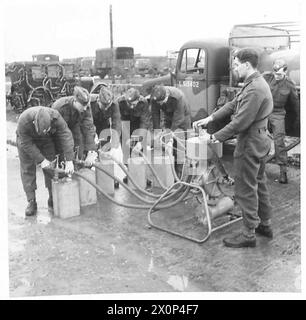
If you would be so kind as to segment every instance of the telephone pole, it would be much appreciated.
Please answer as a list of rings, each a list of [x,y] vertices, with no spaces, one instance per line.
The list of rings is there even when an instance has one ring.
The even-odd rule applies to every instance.
[[[110,5],[110,13],[109,11],[110,19],[110,39],[111,55],[111,75],[112,83],[114,84],[115,82],[113,69],[114,67],[114,60],[113,43],[113,32],[112,15],[112,5]]]

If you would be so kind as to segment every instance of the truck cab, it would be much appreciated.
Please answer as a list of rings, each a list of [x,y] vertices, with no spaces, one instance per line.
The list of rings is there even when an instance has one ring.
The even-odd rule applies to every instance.
[[[220,85],[228,85],[229,81],[229,48],[226,39],[200,39],[186,42],[179,50],[176,67],[174,72],[161,77],[148,80],[144,82],[141,91],[144,96],[149,95],[155,85],[175,86],[183,91],[190,105],[192,122],[207,116],[212,113],[220,94]]]
[[[171,74],[171,84],[182,90],[191,106],[191,110],[192,122],[207,116],[212,113],[219,97],[221,84],[228,84],[229,78],[229,48],[225,39],[215,39],[213,40],[196,40],[185,43],[181,48],[178,57],[175,73]]]
[[[148,80],[144,82],[141,90],[143,95],[149,95],[155,85],[175,86],[183,91],[191,108],[192,121],[206,117],[222,106],[228,101],[232,100],[237,92],[243,84],[238,82],[240,81],[232,68],[232,63],[235,52],[244,47],[251,47],[257,50],[259,55],[259,62],[258,69],[260,73],[272,71],[272,65],[275,58],[283,58],[287,61],[288,67],[288,76],[295,81],[299,93],[300,77],[300,53],[297,45],[299,41],[298,24],[293,22],[266,23],[234,25],[227,39],[204,39],[188,41],[180,48],[176,65],[175,72],[162,77]],[[297,136],[298,132],[292,133],[287,134]],[[293,121],[291,116],[287,121]]]

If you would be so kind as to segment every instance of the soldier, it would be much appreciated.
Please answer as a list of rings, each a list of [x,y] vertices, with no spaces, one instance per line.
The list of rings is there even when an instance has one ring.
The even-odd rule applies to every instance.
[[[118,103],[114,101],[114,97],[112,91],[106,87],[102,86],[98,95],[91,95],[91,106],[93,117],[94,123],[96,128],[96,132],[99,138],[99,147],[103,148],[105,151],[109,151],[109,147],[116,149],[120,146],[121,124],[120,113]],[[114,181],[115,188],[119,187],[118,181]]]
[[[114,97],[112,92],[108,87],[102,86],[98,95],[92,95],[90,104],[92,112],[94,124],[96,128],[96,132],[99,138],[104,140],[107,142],[106,138],[111,136],[111,148],[118,148],[120,140],[119,140],[121,133],[121,120],[119,107],[117,102],[114,101]],[[106,129],[113,129],[110,131],[104,129]]]
[[[126,120],[129,124],[130,130],[128,137],[132,137],[133,134],[140,135],[145,139],[147,130],[149,130],[151,117],[149,108],[149,104],[147,100],[140,94],[139,90],[134,88],[130,88],[126,93],[126,94],[119,97],[117,101],[119,105],[121,117],[122,122]],[[140,151],[142,147],[141,141],[138,141],[134,147],[134,151]],[[143,131],[138,129],[144,129]]]
[[[153,90],[151,96],[151,108],[153,124],[153,129],[161,129],[161,111],[163,112],[164,120],[164,127],[174,132],[178,129],[185,131],[191,127],[191,114],[190,107],[183,92],[179,89],[174,87],[166,86],[156,86]],[[177,144],[175,139],[173,144],[174,150],[175,163],[176,171],[179,177],[182,171],[182,163],[183,159],[178,159],[179,155],[176,149]],[[167,143],[167,147],[171,149],[172,147],[172,139]],[[179,133],[176,135],[179,136]]]
[[[287,152],[285,149],[285,144],[284,139],[286,134],[285,129],[286,108],[290,107],[291,111],[295,114],[297,120],[294,124],[298,124],[299,116],[299,100],[295,83],[286,75],[287,71],[287,63],[282,59],[276,59],[273,64],[273,72],[265,73],[263,75],[270,87],[272,93],[274,106],[272,114],[269,117],[269,124],[273,134],[275,150],[275,156],[277,163],[280,167],[279,183],[286,184],[288,183],[287,172]]]
[[[152,109],[153,129],[159,129],[161,116],[160,111],[164,111],[165,121],[165,128],[169,128],[173,132],[177,129],[181,129],[185,131],[191,127],[191,116],[190,107],[187,101],[183,92],[179,89],[174,87],[166,86],[158,86],[153,89],[151,96]]]
[[[75,86],[73,96],[63,97],[60,98],[53,103],[52,108],[57,110],[62,116],[66,122],[73,135],[74,143],[75,148],[79,146],[79,157],[82,159],[83,153],[87,155],[85,161],[91,164],[95,161],[97,157],[95,141],[95,128],[89,102],[90,102],[90,96],[87,90],[79,86]]]
[[[37,210],[37,205],[35,191],[37,189],[36,180],[36,165],[40,164],[44,174],[45,180],[45,185],[48,189],[49,194],[48,205],[49,210],[53,208],[53,202],[51,186],[51,175],[46,171],[51,165],[51,161],[55,160],[55,156],[59,151],[63,151],[65,161],[65,169],[66,173],[73,173],[74,169],[73,162],[73,139],[72,134],[66,123],[57,110],[40,106],[37,106],[26,109],[20,116],[17,124],[16,139],[20,162],[20,168],[22,183],[28,202],[25,212],[25,216],[31,216],[36,214]]]
[[[194,126],[205,125],[214,120],[219,120],[227,116],[232,115],[231,121],[223,128],[212,135],[212,140],[218,140],[222,142],[237,134],[237,142],[234,154],[235,184],[235,199],[237,203],[242,211],[243,223],[243,232],[232,237],[223,239],[225,246],[238,248],[243,247],[256,247],[256,239],[255,232],[269,238],[273,237],[271,225],[271,213],[272,209],[270,201],[270,197],[267,185],[265,171],[265,160],[269,152],[271,143],[267,129],[269,115],[272,113],[273,105],[272,94],[266,82],[257,70],[258,60],[258,55],[254,49],[242,49],[236,53],[234,60],[234,67],[238,73],[240,78],[244,79],[244,85],[241,90],[233,100],[227,103],[220,109],[209,116],[194,123]]]

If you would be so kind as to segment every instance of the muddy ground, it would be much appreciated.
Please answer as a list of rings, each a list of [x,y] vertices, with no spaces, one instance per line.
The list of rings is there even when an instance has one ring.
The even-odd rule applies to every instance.
[[[11,297],[23,297],[84,294],[169,292],[301,292],[300,198],[300,169],[295,166],[289,168],[288,176],[290,182],[287,186],[277,183],[278,167],[272,163],[267,165],[267,172],[274,210],[273,227],[275,236],[272,241],[258,235],[256,248],[232,249],[224,247],[222,238],[240,229],[241,221],[213,233],[206,242],[199,244],[149,227],[147,216],[148,210],[127,209],[113,204],[103,197],[96,205],[84,209],[79,217],[60,219],[49,214],[47,208],[47,192],[44,186],[42,171],[38,168],[37,177],[38,184],[37,199],[39,208],[37,218],[24,218],[26,202],[19,174],[19,162],[16,147],[8,144],[7,149],[8,226],[9,242],[9,292]],[[174,208],[154,213],[152,217],[158,223],[188,235],[204,238],[206,230],[195,219],[195,205],[190,200]],[[114,193],[117,201],[140,203],[131,196],[121,187]],[[13,139],[14,123],[8,121],[8,140]],[[223,159],[227,169],[231,171],[231,155],[229,152]],[[227,187],[228,193],[233,191]]]

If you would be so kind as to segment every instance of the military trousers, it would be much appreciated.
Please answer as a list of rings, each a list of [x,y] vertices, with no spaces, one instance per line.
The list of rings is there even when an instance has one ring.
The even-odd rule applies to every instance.
[[[18,136],[16,140],[20,163],[20,171],[23,188],[26,194],[27,200],[31,200],[35,198],[35,190],[37,189],[36,178],[36,164],[29,154],[25,152],[20,143]],[[35,143],[38,148],[42,154],[47,160],[52,161],[55,159],[56,151],[56,147],[54,142],[52,138],[46,137]],[[44,177],[45,181],[45,186],[51,191],[51,186],[52,173],[48,172],[47,170],[43,170]]]
[[[285,136],[285,112],[283,113],[272,113],[269,117],[269,125],[271,130],[273,134],[274,143],[275,151],[275,157],[277,164],[282,165],[287,165],[287,152],[285,149],[285,140],[284,142]]]
[[[234,158],[234,166],[235,172],[234,176],[235,182],[235,199],[242,212],[244,226],[248,229],[252,230],[256,228],[260,222],[264,223],[270,220],[271,216],[272,208],[270,200],[269,191],[267,185],[267,178],[265,172],[265,157],[261,159],[247,153],[245,153],[237,157]]]

